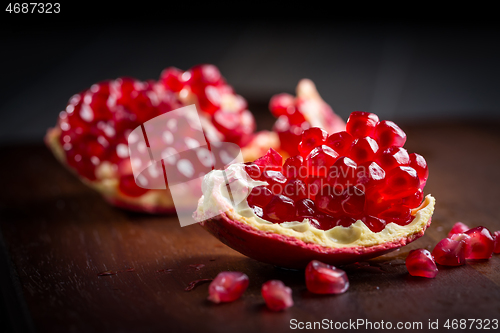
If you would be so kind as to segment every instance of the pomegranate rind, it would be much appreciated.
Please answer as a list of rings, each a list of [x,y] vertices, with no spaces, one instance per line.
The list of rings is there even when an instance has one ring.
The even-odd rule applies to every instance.
[[[207,188],[214,191],[210,193],[205,192],[199,203],[198,208],[194,215],[195,220],[200,221],[200,225],[225,244],[237,251],[247,256],[260,261],[288,268],[304,268],[312,260],[318,260],[331,265],[341,265],[369,259],[376,257],[406,245],[422,236],[431,223],[431,218],[434,210],[435,200],[431,195],[427,195],[421,206],[415,210],[413,222],[405,226],[400,226],[394,223],[388,223],[382,232],[373,233],[363,222],[358,220],[352,225],[346,228],[339,226],[326,231],[317,229],[309,224],[307,220],[300,222],[271,223],[267,221],[260,222],[245,202],[239,203],[237,212],[218,189],[222,183]]]

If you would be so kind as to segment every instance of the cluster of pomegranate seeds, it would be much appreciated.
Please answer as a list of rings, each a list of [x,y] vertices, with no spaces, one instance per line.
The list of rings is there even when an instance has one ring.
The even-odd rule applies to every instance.
[[[278,280],[270,280],[263,284],[261,290],[262,295],[265,301],[268,308],[273,311],[281,311],[293,306],[292,291],[289,287],[285,286],[283,282]]]
[[[247,288],[249,284],[249,279],[247,275],[243,273],[239,272],[220,272],[217,276],[211,283],[209,286],[209,295],[208,300],[209,300],[215,303],[227,302],[231,302],[239,299]]]
[[[406,260],[406,266],[409,273],[413,276],[417,276],[429,278],[434,278],[437,274],[438,270],[435,263],[434,259],[429,251],[424,249],[411,250]]]
[[[306,286],[309,291],[316,294],[340,294],[345,292],[349,287],[349,282],[346,274],[344,271],[327,264],[325,264],[316,260],[312,260],[307,266],[305,272]]]
[[[357,220],[361,220],[374,232],[379,232],[384,229],[386,224],[392,222],[405,226],[413,220],[412,209],[419,207],[424,198],[423,189],[428,177],[428,169],[425,159],[420,155],[413,153],[409,154],[403,147],[407,136],[397,125],[390,121],[380,121],[375,114],[366,112],[353,112],[348,119],[346,130],[329,135],[323,129],[312,127],[303,131],[297,150],[298,154],[289,158],[283,163],[281,155],[272,149],[265,155],[252,163],[247,163],[245,168],[250,177],[257,180],[266,181],[268,185],[254,188],[248,199],[249,206],[260,208],[263,218],[275,223],[290,221],[302,221],[305,217],[317,228],[327,230],[336,226],[348,227]],[[294,114],[294,107],[286,103],[290,102],[290,98],[285,95],[279,95],[274,97],[271,103],[279,112]]]

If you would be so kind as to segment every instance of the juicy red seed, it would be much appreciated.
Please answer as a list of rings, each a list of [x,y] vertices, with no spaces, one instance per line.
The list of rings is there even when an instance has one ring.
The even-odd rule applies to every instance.
[[[262,169],[266,168],[267,169],[281,170],[283,162],[283,158],[282,157],[277,151],[272,148],[270,148],[267,153],[263,156],[254,161],[254,163]]]
[[[282,116],[287,116],[296,112],[295,107],[295,98],[289,94],[283,93],[272,96],[270,101],[269,108],[273,115],[277,117]]]
[[[247,173],[252,179],[256,180],[260,179],[260,178],[262,174],[261,170],[256,164],[252,163],[249,163],[245,165],[244,168]]]
[[[309,198],[313,200],[315,199],[317,195],[322,193],[324,188],[327,183],[325,178],[324,178],[311,177],[306,179],[308,192],[307,193]]]
[[[149,191],[148,189],[142,188],[137,185],[133,176],[134,175],[125,175],[120,178],[119,187],[120,191],[124,194],[131,197],[138,197],[143,195]]]
[[[464,233],[471,237],[467,242],[471,248],[471,252],[469,256],[466,256],[466,259],[487,259],[491,258],[493,252],[494,246],[494,240],[489,230],[481,226],[474,228],[469,230]]]
[[[347,187],[355,185],[357,182],[357,164],[353,160],[348,157],[341,157],[329,168],[327,180],[331,186],[341,187],[341,191],[345,190]]]
[[[380,187],[375,186],[367,189],[367,192],[364,210],[366,214],[371,215],[378,216],[382,212],[388,209],[393,205],[398,204],[398,200],[389,200],[384,198],[380,192]]]
[[[292,179],[288,180],[283,189],[283,194],[288,197],[295,201],[296,201],[307,198],[307,189],[305,184],[302,180],[298,179]]]
[[[424,196],[422,189],[418,189],[416,193],[407,197],[403,198],[401,203],[405,206],[411,208],[416,208],[420,206],[423,200]]]
[[[386,171],[388,171],[393,168],[399,166],[408,166],[410,162],[410,157],[406,149],[398,147],[390,147],[379,153],[377,160],[378,164]]]
[[[464,233],[458,233],[451,235],[450,239],[454,241],[463,241],[464,243],[464,255],[466,259],[471,254],[472,248],[470,245],[471,237],[468,235]]]
[[[252,210],[253,210],[254,214],[260,218],[263,218],[264,220],[264,213],[263,208],[262,208],[258,206],[251,206]]]
[[[248,196],[247,199],[249,205],[254,206],[265,207],[270,202],[274,195],[273,194],[267,187],[263,186],[256,186],[258,187],[254,187]]]
[[[433,278],[437,275],[438,271],[436,264],[431,254],[428,250],[424,249],[411,250],[405,261],[407,269],[410,275],[424,277],[429,278]]]
[[[268,308],[273,311],[281,311],[290,307],[293,306],[292,291],[289,287],[285,286],[283,282],[278,280],[270,280],[263,284],[261,289],[261,293],[265,301]]]
[[[421,155],[414,153],[413,153],[409,155],[410,157],[410,167],[411,167],[417,171],[418,176],[420,180],[420,187],[423,189],[428,178],[429,173],[427,164],[425,159]]]
[[[385,178],[386,174],[383,168],[375,162],[366,162],[359,165],[356,170],[356,174],[357,184],[364,187],[365,191],[370,188],[377,186],[378,187],[382,186],[385,182]]]
[[[306,168],[303,168],[303,157],[299,155],[288,158],[283,165],[283,172],[284,176],[290,179],[291,178],[306,178],[307,176]]]
[[[327,214],[322,213],[317,211],[313,218],[311,218],[311,225],[315,226],[317,229],[324,230],[329,230],[337,226],[337,219]]]
[[[310,292],[318,294],[340,294],[345,292],[349,287],[349,282],[345,272],[333,266],[314,260],[307,265],[305,272],[306,286]]]
[[[432,251],[432,255],[437,263],[441,265],[450,266],[455,266],[464,265],[466,262],[465,257],[466,245],[465,240],[453,240],[449,238],[445,238],[438,243]]]
[[[337,189],[333,189],[331,192],[323,193],[318,194],[315,199],[315,204],[318,210],[325,213],[330,215],[337,216],[341,215],[345,212],[342,207],[342,203],[347,197],[346,191],[340,192],[339,193],[335,191]]]
[[[290,123],[289,119],[285,116],[280,116],[273,127],[273,131],[277,133],[280,141],[280,145],[281,149],[287,152],[291,156],[299,155],[298,146],[301,140],[301,135],[304,130],[310,127],[310,125],[308,122],[304,122],[297,125]]]
[[[357,163],[360,164],[364,163],[368,161],[373,161],[375,158],[379,148],[377,142],[373,139],[369,137],[363,137],[355,140],[348,155],[353,160]]]
[[[306,158],[305,162],[308,172],[310,176],[326,176],[330,168],[335,162],[339,156],[333,149],[325,145],[321,145],[321,146],[314,148]]]
[[[365,200],[365,193],[356,186],[353,186],[346,189],[346,198],[342,202],[342,208],[344,213],[351,217],[357,218],[361,218],[364,210]]]
[[[468,226],[461,222],[456,222],[448,234],[448,237],[450,237],[454,234],[463,233],[469,230],[470,229]]]
[[[382,193],[386,198],[391,199],[398,199],[406,197],[411,195],[415,193],[419,188],[420,182],[417,173],[413,168],[400,166],[388,171],[386,174],[386,186],[382,189]]]
[[[366,112],[356,111],[351,113],[346,125],[346,131],[351,134],[354,139],[369,136],[372,134],[379,120],[378,116],[372,113]]]
[[[262,175],[261,179],[269,184],[268,187],[273,193],[277,195],[282,193],[284,187],[287,181],[286,177],[280,172],[279,171],[269,170],[265,170]]]
[[[403,147],[406,141],[406,135],[402,129],[393,122],[391,121],[383,120],[378,123],[375,128],[374,133],[374,137],[377,141],[381,149],[384,149],[392,146],[399,147]]]
[[[270,222],[278,223],[288,221],[294,221],[296,218],[296,211],[295,206],[293,200],[285,196],[281,195],[275,195],[272,199],[268,205],[264,208],[264,212],[267,217],[272,221]]]
[[[338,218],[337,217],[335,224],[337,226],[348,227],[352,225],[352,224],[356,222],[356,219],[353,218],[348,216],[342,216]]]
[[[203,64],[195,66],[190,70],[191,74],[190,83],[197,83],[199,82],[203,84],[217,85],[222,82],[222,77],[220,72],[216,66],[209,64]]]
[[[500,231],[495,231],[493,237],[494,235],[494,248],[493,252],[497,254],[499,254],[500,252]]]
[[[299,143],[298,150],[302,156],[306,156],[315,148],[324,144],[329,134],[324,130],[317,127],[313,127],[306,130],[302,133],[301,142]]]
[[[384,220],[388,223],[393,222],[402,226],[407,225],[414,219],[411,215],[411,210],[409,207],[394,205],[392,207],[384,211],[376,216]]]
[[[325,144],[329,146],[334,150],[341,156],[346,156],[348,152],[349,152],[353,142],[353,140],[352,136],[348,133],[344,131],[340,132],[339,132],[331,134],[327,139],[325,143]]]
[[[208,300],[209,300],[215,303],[227,302],[231,302],[236,300],[241,297],[244,292],[247,288],[249,284],[249,279],[247,275],[243,273],[239,272],[220,272],[216,277],[209,285],[209,295]]]
[[[160,78],[161,82],[167,87],[174,92],[178,92],[183,89],[184,83],[181,77],[182,77],[183,72],[180,70],[174,67],[169,67],[162,72]]]
[[[368,215],[369,216],[364,217],[362,220],[367,227],[373,232],[379,232],[383,230],[387,224],[385,220],[378,218],[377,217]]]
[[[295,203],[296,209],[296,216],[300,218],[307,217],[311,217],[315,216],[316,212],[316,208],[314,203],[315,202],[310,199],[304,199],[300,200]]]

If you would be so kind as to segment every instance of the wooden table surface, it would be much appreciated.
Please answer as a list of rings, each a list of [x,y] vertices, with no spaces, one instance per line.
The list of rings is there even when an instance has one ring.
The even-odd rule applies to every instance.
[[[290,321],[311,322],[326,319],[341,322],[358,320],[401,322],[422,322],[424,332],[429,322],[438,319],[441,330],[447,319],[500,319],[500,255],[495,255],[490,260],[471,262],[464,266],[453,268],[440,267],[436,279],[410,277],[403,261],[410,249],[421,248],[431,249],[445,235],[457,220],[472,226],[483,225],[493,231],[500,230],[500,134],[498,124],[442,123],[403,126],[408,135],[407,150],[425,155],[431,174],[425,191],[434,195],[437,203],[432,225],[423,237],[400,250],[368,262],[345,267],[352,286],[344,295],[320,296],[309,293],[305,287],[303,271],[285,270],[247,258],[222,244],[197,225],[181,228],[175,216],[154,216],[129,212],[109,206],[93,191],[82,184],[56,161],[43,145],[9,145],[0,148],[2,158],[0,184],[1,267],[0,279],[4,305],[0,331],[69,332],[269,332],[290,331]],[[207,301],[208,284],[203,284],[188,292],[184,290],[192,280],[214,277],[223,270],[243,271],[250,277],[250,286],[241,299],[229,304],[214,305]],[[266,310],[260,291],[262,283],[270,279],[279,279],[292,288],[295,305],[282,313],[273,313]],[[107,271],[114,271],[109,275],[98,275]]]

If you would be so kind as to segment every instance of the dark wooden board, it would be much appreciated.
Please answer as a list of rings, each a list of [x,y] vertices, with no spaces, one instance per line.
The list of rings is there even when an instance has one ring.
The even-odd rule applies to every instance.
[[[495,255],[488,261],[469,262],[466,266],[454,268],[439,267],[439,274],[434,280],[409,276],[403,262],[409,250],[421,247],[431,249],[449,230],[457,220],[473,226],[482,225],[494,230],[500,230],[500,135],[497,124],[452,124],[442,123],[406,126],[408,136],[407,149],[425,155],[431,170],[426,192],[436,196],[437,203],[432,225],[425,236],[400,250],[363,264],[346,267],[351,285],[345,294],[334,296],[319,296],[309,293],[305,288],[303,271],[285,270],[250,259],[226,247],[197,225],[181,228],[175,216],[154,216],[129,212],[108,206],[99,195],[81,183],[55,160],[45,147],[37,145],[11,145],[0,148],[2,158],[0,184],[0,223],[6,250],[0,277],[9,312],[3,314],[10,322],[2,327],[14,331],[33,330],[43,332],[273,332],[290,330],[290,320],[307,321],[345,321],[363,319],[373,321],[422,322],[425,330],[429,320],[439,319],[441,329],[446,319],[477,318],[500,319],[500,255]],[[242,271],[250,277],[250,286],[241,299],[230,304],[214,305],[206,300],[208,284],[203,284],[188,293],[183,289],[193,280],[215,277],[222,270]],[[267,311],[260,293],[261,284],[270,279],[279,279],[292,288],[295,306],[280,314]],[[119,271],[114,275],[98,276],[102,271]],[[190,265],[205,264],[199,270]]]

